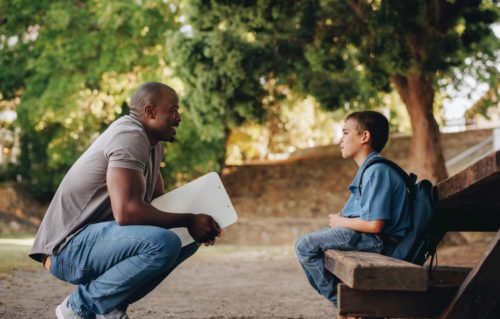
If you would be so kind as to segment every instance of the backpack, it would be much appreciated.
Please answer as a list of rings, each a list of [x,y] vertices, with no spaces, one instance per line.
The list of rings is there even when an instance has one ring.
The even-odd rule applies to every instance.
[[[406,235],[389,251],[383,252],[388,256],[420,265],[423,265],[431,255],[431,269],[433,264],[437,244],[439,240],[432,232],[429,226],[429,223],[433,215],[433,208],[437,197],[435,188],[429,180],[422,180],[417,183],[417,176],[412,173],[409,175],[399,166],[395,163],[385,158],[376,158],[369,161],[362,172],[360,180],[360,187],[361,189],[363,175],[367,168],[376,163],[382,163],[393,168],[403,180],[405,182],[409,196],[410,227],[407,231]]]

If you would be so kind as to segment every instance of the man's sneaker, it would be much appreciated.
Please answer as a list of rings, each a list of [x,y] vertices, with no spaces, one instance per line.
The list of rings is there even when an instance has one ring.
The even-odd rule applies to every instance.
[[[69,296],[67,296],[63,301],[62,303],[57,306],[55,312],[58,319],[84,319],[84,318],[75,313],[69,306],[68,304]]]
[[[125,311],[115,309],[110,312],[106,314],[102,315],[96,315],[96,319],[130,319],[126,313]]]

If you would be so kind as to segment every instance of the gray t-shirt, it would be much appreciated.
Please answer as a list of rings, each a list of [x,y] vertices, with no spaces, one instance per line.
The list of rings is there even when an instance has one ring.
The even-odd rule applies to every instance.
[[[71,238],[87,225],[114,219],[106,183],[106,175],[108,168],[115,167],[125,168],[143,172],[146,180],[146,191],[143,199],[150,204],[163,155],[163,144],[158,142],[156,146],[151,146],[143,126],[138,120],[130,116],[123,116],[111,124],[82,155],[74,164],[67,173],[59,186],[45,215],[38,231],[30,254],[31,258],[41,262],[43,255],[57,255]]]

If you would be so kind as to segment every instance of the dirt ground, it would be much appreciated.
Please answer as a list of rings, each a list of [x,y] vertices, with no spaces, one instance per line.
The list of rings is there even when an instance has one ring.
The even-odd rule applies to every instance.
[[[309,287],[291,247],[252,247],[221,246],[217,247],[202,247],[200,251],[176,270],[155,290],[149,295],[129,308],[130,318],[322,318],[335,318],[335,313],[330,304]],[[41,267],[31,270],[14,270],[0,280],[0,318],[37,318],[41,319],[55,318],[54,309],[74,287],[56,279],[46,272]],[[479,259],[487,244],[479,244],[460,247],[453,247],[442,250],[439,255],[439,265],[456,265],[467,266],[472,265]]]

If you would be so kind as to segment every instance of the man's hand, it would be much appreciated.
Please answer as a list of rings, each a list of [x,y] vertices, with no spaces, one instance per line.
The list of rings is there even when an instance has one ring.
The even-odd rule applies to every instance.
[[[220,227],[217,223],[211,216],[204,214],[193,214],[188,226],[188,231],[191,236],[196,242],[200,243],[204,243],[207,245],[213,245],[215,242],[215,238],[221,236],[222,231]]]

